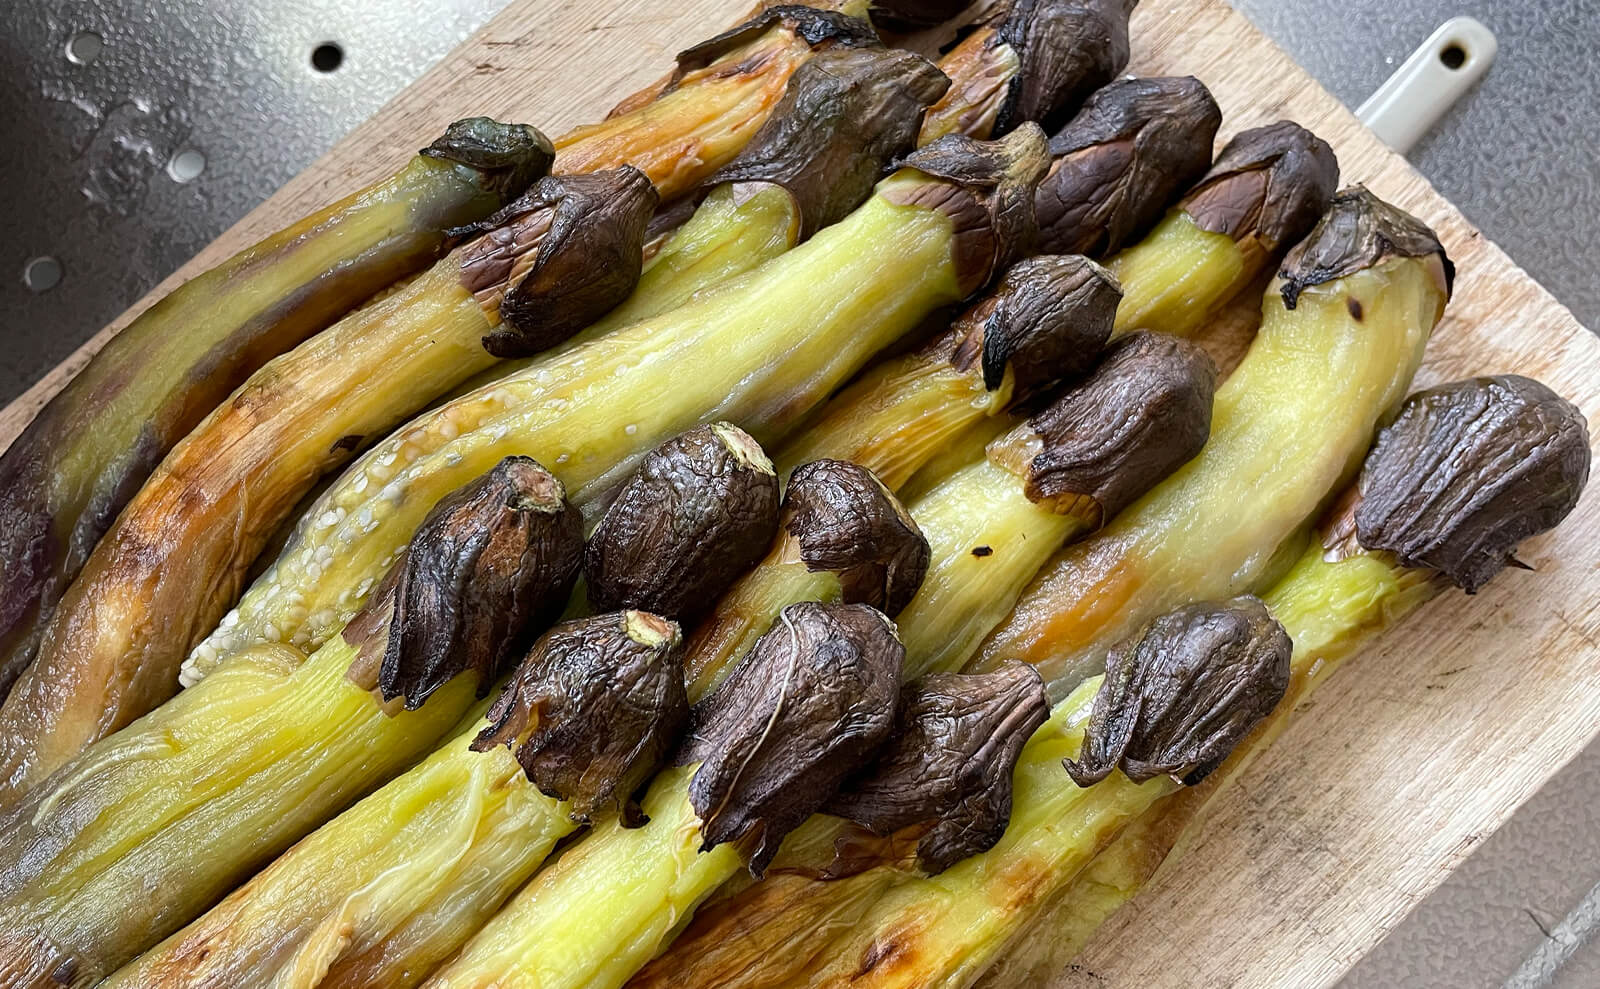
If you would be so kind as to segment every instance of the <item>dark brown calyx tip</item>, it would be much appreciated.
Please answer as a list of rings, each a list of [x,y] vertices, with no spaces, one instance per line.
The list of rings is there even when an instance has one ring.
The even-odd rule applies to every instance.
[[[1041,181],[1035,198],[1040,248],[1048,252],[1106,256],[1134,242],[1157,222],[1178,194],[1204,175],[1210,165],[1213,142],[1221,121],[1221,111],[1208,89],[1194,77],[1125,78],[1111,83],[1091,95],[1081,110],[1049,143],[1053,162],[1049,174]]]
[[[1366,549],[1392,552],[1407,566],[1432,568],[1472,594],[1514,560],[1513,553],[1521,541],[1555,527],[1573,510],[1588,479],[1591,457],[1586,420],[1575,406],[1538,381],[1514,374],[1465,380],[1422,391],[1407,398],[1396,421],[1382,431],[1360,474],[1355,526],[1358,543]]]
[[[1243,132],[1228,143],[1207,175],[1179,204],[1200,229],[1225,235],[1237,241],[1254,240],[1269,257],[1306,236],[1326,211],[1338,186],[1339,165],[1331,146],[1306,129],[1286,120]]]
[[[985,388],[992,391],[1002,386],[1007,368],[1012,371],[1013,387],[1010,405],[1024,404],[1057,381],[1081,375],[1094,366],[1111,335],[1122,292],[1120,284],[1107,270],[1083,257],[1049,255],[1021,260],[1010,268],[994,291],[960,318],[955,328],[966,331],[951,360],[954,366],[964,371],[980,358]]]
[[[1454,268],[1436,234],[1417,218],[1381,200],[1359,185],[1337,192],[1329,208],[1310,235],[1290,251],[1280,271],[1280,291],[1287,308],[1294,309],[1301,294],[1309,287],[1324,284],[1366,270],[1394,257],[1421,258],[1436,254],[1443,268],[1447,296],[1453,286]]]
[[[1031,666],[1013,661],[995,672],[983,674],[932,674],[903,688],[893,736],[874,762],[855,776],[823,808],[824,812],[850,820],[884,838],[910,828],[917,832],[917,859],[922,870],[934,875],[967,857],[987,851],[1003,836],[1011,813],[1013,770],[1025,743],[1048,718],[1050,709],[1042,680]]]
[[[570,818],[584,824],[607,806],[618,810],[623,826],[634,827],[646,822],[632,796],[653,774],[679,742],[688,722],[689,706],[683,680],[680,628],[675,622],[642,611],[622,611],[564,623],[550,630],[532,648],[486,716],[488,723],[470,746],[480,753],[500,744],[510,748],[528,778],[544,795],[567,802]]]
[[[439,687],[464,672],[474,672],[484,693],[526,634],[553,619],[565,605],[577,574],[583,546],[581,514],[568,503],[560,481],[528,457],[507,457],[484,475],[442,499],[424,519],[392,575],[392,594],[377,596],[369,609],[391,609],[377,683],[385,702],[403,696],[406,709],[416,709]]]
[[[913,147],[924,109],[941,97],[950,82],[932,63],[912,53],[896,49],[838,49],[817,54],[794,73],[778,106],[744,151],[708,181],[707,187],[729,182],[759,182],[777,184],[791,193],[799,206],[804,236],[838,220],[865,200],[891,160]]]
[[[870,8],[870,16],[873,23],[889,31],[900,33],[909,33],[939,25],[955,17],[969,6],[973,0],[874,0]]]
[[[828,45],[847,47],[879,47],[882,43],[868,21],[848,15],[823,5],[779,4],[767,5],[745,22],[680,52],[677,56],[674,75],[661,92],[670,92],[686,74],[708,67],[724,56],[754,41],[774,26],[783,26],[813,47]]]
[[[801,560],[811,572],[827,571],[838,575],[845,602],[867,604],[893,616],[906,606],[920,587],[930,561],[930,548],[924,536],[898,499],[869,470],[851,462],[825,459],[802,465],[793,471],[784,501],[784,528],[797,542]]]
[[[1163,334],[1139,331],[1115,344],[1095,372],[1063,393],[1054,403],[990,447],[990,458],[1023,478],[1026,497],[1054,511],[1071,511],[1084,498],[1092,499],[1102,524],[1199,453],[1208,439],[1218,372],[1213,362],[1197,344]]]
[[[462,281],[500,325],[482,339],[485,349],[499,358],[530,356],[561,342],[617,305],[632,292],[641,273],[645,232],[659,198],[651,181],[640,170],[628,166],[589,174],[545,176],[526,195],[479,224],[486,233],[465,247],[461,263]]]
[[[786,835],[820,808],[846,777],[866,763],[888,737],[894,723],[904,652],[890,620],[866,605],[804,603],[789,605],[722,684],[693,710],[692,729],[677,763],[700,763],[689,785],[689,801],[701,820],[702,851],[733,840],[739,842],[753,875],[760,877]]]
[[[1028,122],[1006,136],[995,141],[980,141],[961,135],[948,135],[915,151],[901,161],[901,167],[921,172],[934,180],[884,191],[891,201],[937,209],[949,216],[954,226],[954,255],[962,290],[970,295],[1019,258],[1031,253],[1036,234],[1033,205],[1034,190],[1049,164],[1043,130]]]
[[[734,580],[764,555],[778,532],[780,509],[778,480],[771,462],[754,439],[733,425],[720,422],[693,428],[648,453],[593,531],[583,556],[589,601],[599,610],[637,608],[687,622],[707,611]]]
[[[1096,695],[1079,759],[1063,761],[1071,778],[1080,786],[1093,785],[1118,768],[1135,783],[1167,774],[1185,785],[1195,785],[1208,776],[1281,700],[1289,684],[1292,643],[1287,633],[1257,598],[1243,597],[1224,604],[1200,604],[1183,607],[1158,618],[1110,651],[1103,684]]]
[[[506,199],[516,196],[549,171],[555,156],[553,144],[543,133],[529,125],[504,123],[481,116],[458,120],[449,125],[444,134],[418,153],[428,157],[454,162],[476,173],[476,180],[486,189]]]
[[[1009,0],[990,16],[997,38],[1017,52],[1019,65],[996,119],[994,134],[1004,134],[1023,121],[1034,121],[1052,131],[1093,93],[1113,81],[1126,67],[1130,56],[1129,19],[1136,0]]]

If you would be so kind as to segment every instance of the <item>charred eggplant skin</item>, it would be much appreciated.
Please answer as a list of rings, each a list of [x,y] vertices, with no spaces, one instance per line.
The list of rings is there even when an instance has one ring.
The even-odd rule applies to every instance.
[[[480,695],[487,693],[526,628],[542,629],[561,612],[576,580],[583,542],[581,515],[567,500],[561,482],[530,457],[508,457],[477,481],[448,496],[432,509],[392,572],[393,595],[381,596],[346,629],[346,639],[365,653],[364,615],[375,612],[386,621],[378,686],[385,701],[403,698],[407,709],[416,710],[436,689],[465,672],[477,675]]]
[[[585,551],[584,568],[590,602],[599,610],[635,608],[686,621],[698,617],[742,573],[763,555],[778,531],[780,509],[777,476],[758,442],[732,424],[720,422],[695,428],[663,444],[647,456],[592,533]]]
[[[785,530],[794,540],[801,560],[811,572],[830,572],[837,575],[845,602],[868,604],[894,617],[915,594],[928,569],[929,549],[925,538],[903,506],[869,470],[848,461],[821,459],[801,466],[793,472],[785,499]]]
[[[741,154],[706,181],[705,190],[724,183],[770,183],[783,187],[794,197],[802,220],[802,237],[841,219],[869,196],[886,163],[914,148],[922,111],[945,92],[950,82],[934,65],[913,53],[891,49],[846,47],[820,52],[794,72],[777,108]]]
[[[1363,469],[1353,524],[1363,549],[1392,552],[1406,566],[1434,569],[1470,594],[1474,593],[1514,560],[1515,548],[1527,538],[1554,527],[1572,511],[1588,478],[1590,466],[1588,424],[1576,408],[1544,384],[1516,374],[1465,380],[1411,395],[1395,422],[1383,430]]]
[[[1179,192],[1203,177],[1210,165],[1213,139],[1221,123],[1221,111],[1208,89],[1194,76],[1118,79],[1091,95],[1077,116],[1055,133],[1050,142],[1051,170],[1036,190],[1035,205],[1042,251],[1107,256],[1138,240],[1156,223]]]
[[[939,25],[953,18],[970,5],[971,0],[875,0],[870,7],[871,21],[877,26],[889,31],[905,33]]]
[[[543,795],[568,803],[572,821],[587,825],[601,809],[615,808],[625,826],[641,826],[646,820],[631,796],[645,784],[676,746],[689,718],[689,705],[682,677],[682,633],[676,622],[633,609],[562,623],[543,636],[522,663],[486,717],[489,723],[470,745],[479,753],[502,744],[510,748],[528,778]]]
[[[1068,773],[1079,786],[1091,786],[1119,768],[1131,781],[1142,782],[1167,774],[1192,787],[1214,771],[1252,730],[1275,709],[1288,689],[1292,644],[1287,633],[1258,598],[1246,596],[1223,605],[1201,604],[1185,606],[1151,621],[1141,632],[1110,650],[1104,681],[1095,699],[1079,759],[1064,762]]]
[[[1141,330],[1116,343],[1092,376],[1066,390],[1062,397],[1028,421],[1016,438],[1027,437],[1026,447],[1040,451],[1020,471],[1028,499],[1051,508],[1085,496],[1094,500],[1100,519],[1110,519],[1159,482],[1199,454],[1209,436],[1218,372],[1208,355],[1195,343]],[[1015,439],[1009,437],[999,443],[993,456],[1002,460]]]
[[[722,685],[694,708],[691,732],[676,760],[680,765],[699,764],[689,785],[689,800],[701,820],[702,851],[735,840],[747,849],[751,874],[760,877],[786,835],[821,807],[850,773],[865,764],[890,735],[899,699],[904,652],[889,618],[865,604],[791,604]]]
[[[894,735],[871,765],[847,782],[823,809],[827,813],[850,820],[884,838],[910,828],[917,838],[917,865],[931,875],[993,846],[1005,832],[1010,816],[1014,767],[1028,738],[1049,718],[1050,708],[1040,676],[1025,664],[1014,663],[988,674],[928,674],[902,689]]]
[[[0,459],[0,698],[30,661],[59,598],[119,512],[170,449],[261,365],[304,340],[391,283],[421,269],[445,252],[454,229],[481,219],[513,199],[548,169],[554,156],[550,141],[531,127],[475,118],[459,121],[396,173],[274,234],[175,290],[122,329],[33,420]]]

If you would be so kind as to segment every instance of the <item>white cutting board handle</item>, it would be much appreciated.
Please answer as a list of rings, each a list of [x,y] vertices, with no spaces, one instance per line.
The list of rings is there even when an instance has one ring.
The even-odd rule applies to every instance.
[[[1391,149],[1404,154],[1486,73],[1498,51],[1494,34],[1478,20],[1466,16],[1455,18],[1440,26],[1358,110],[1357,115]]]

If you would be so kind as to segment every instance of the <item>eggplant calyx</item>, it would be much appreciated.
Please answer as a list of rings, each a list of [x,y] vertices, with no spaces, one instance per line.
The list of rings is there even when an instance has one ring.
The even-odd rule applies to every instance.
[[[745,571],[765,554],[778,532],[780,512],[777,473],[755,439],[733,425],[719,422],[690,429],[651,451],[627,481],[594,530],[584,551],[584,570],[590,602],[598,609],[638,608],[686,622],[700,616]]]
[[[1338,186],[1339,164],[1329,144],[1296,123],[1282,121],[1240,133],[1227,144],[1206,176],[1183,199],[1180,206],[1200,229],[1224,235],[1271,258],[1308,234],[1327,209]]]
[[[1358,184],[1338,192],[1314,231],[1289,252],[1279,272],[1279,290],[1286,308],[1293,310],[1306,289],[1333,282],[1375,267],[1392,258],[1437,258],[1446,299],[1453,288],[1454,268],[1436,234],[1419,219],[1378,198]]]
[[[920,587],[932,557],[928,542],[905,508],[871,471],[852,462],[824,459],[801,465],[792,473],[784,504],[784,528],[797,546],[799,558],[811,572],[830,571],[838,576],[846,603],[867,603],[893,617],[906,606]]]
[[[1037,232],[1033,204],[1035,188],[1050,165],[1044,133],[1036,124],[1028,123],[996,141],[980,141],[960,135],[948,135],[913,152],[900,162],[902,176],[908,171],[921,173],[924,181],[886,182],[879,193],[892,203],[935,209],[945,214],[953,222],[953,255],[962,294],[971,295],[1018,259],[1032,253]]]
[[[914,831],[917,863],[928,874],[938,874],[957,862],[992,848],[1004,834],[1011,812],[1014,768],[1026,742],[1049,717],[1050,708],[1041,677],[1031,666],[1014,661],[989,674],[931,674],[903,687],[894,735],[873,763],[854,777],[824,806],[824,812],[848,819],[881,838]]]
[[[503,199],[518,195],[534,182],[548,173],[555,156],[554,146],[548,137],[531,125],[503,123],[488,117],[480,116],[458,120],[448,125],[443,135],[419,152],[422,156],[452,162],[473,174],[475,182]]]
[[[476,298],[495,328],[482,339],[486,350],[498,357],[530,356],[561,342],[617,305],[633,291],[642,269],[646,229],[659,198],[651,181],[638,169],[626,166],[589,174],[546,176],[522,197],[476,226],[482,235],[461,249],[461,282]]]
[[[985,388],[991,392],[1001,388],[1009,370],[1012,385],[1007,406],[1024,405],[1057,381],[1082,375],[1094,367],[1112,333],[1122,290],[1116,278],[1104,268],[1083,257],[1048,255],[1021,260],[1010,268],[993,291],[959,319],[955,325],[966,332],[952,355],[951,364],[963,372],[980,360]]]
[[[689,802],[699,818],[703,852],[730,841],[736,843],[754,876],[761,877],[785,836],[819,809],[849,775],[867,762],[890,735],[898,701],[904,650],[889,619],[866,605],[805,602],[788,606],[724,682],[692,711],[692,729],[677,759],[679,765],[698,764],[688,787]]]
[[[1508,565],[1518,565],[1513,552],[1522,541],[1557,526],[1575,507],[1589,476],[1591,457],[1587,424],[1577,407],[1541,383],[1517,374],[1464,380],[1421,391],[1406,399],[1396,420],[1382,431],[1362,470],[1353,511],[1346,512],[1361,550],[1392,552],[1402,565],[1432,569],[1469,593],[1474,593]]]
[[[1134,242],[1159,220],[1178,193],[1204,175],[1211,164],[1213,141],[1221,122],[1221,111],[1208,89],[1193,76],[1118,79],[1091,95],[1079,113],[1049,142],[1053,161],[1049,174],[1040,182],[1035,199],[1042,251],[1106,256]]]
[[[480,753],[502,744],[509,749],[531,783],[545,795],[568,803],[568,814],[576,823],[587,824],[605,807],[615,808],[624,827],[637,827],[647,822],[632,796],[652,776],[679,741],[688,720],[689,706],[683,682],[681,632],[676,622],[644,612],[622,611],[559,624],[534,645],[486,716],[488,724],[470,745]]]
[[[1066,389],[1052,404],[990,446],[989,459],[1023,479],[1025,496],[1047,510],[1063,513],[1087,510],[1100,525],[1201,452],[1208,438],[1218,370],[1199,345],[1167,335],[1139,330],[1115,344],[1093,374]]]
[[[370,601],[347,626],[343,638],[358,651],[350,672],[352,681],[378,688],[385,703],[403,697],[406,709],[419,708],[434,691],[462,673],[472,672],[484,694],[525,634],[559,615],[575,581],[582,552],[582,515],[567,502],[561,482],[528,457],[507,457],[485,474],[442,499],[425,519]]]
[[[1157,618],[1109,652],[1104,680],[1094,700],[1079,759],[1063,761],[1074,782],[1086,788],[1119,769],[1136,784],[1164,775],[1192,787],[1214,771],[1283,698],[1289,684],[1292,641],[1258,598],[1242,597],[1223,604],[1202,603],[1183,607]]]
[[[915,54],[897,49],[841,48],[817,54],[794,73],[778,106],[744,151],[710,178],[705,189],[724,183],[768,183],[786,189],[797,202],[804,237],[842,218],[868,197],[890,161],[913,147],[923,111],[943,94],[950,82],[933,64]]]

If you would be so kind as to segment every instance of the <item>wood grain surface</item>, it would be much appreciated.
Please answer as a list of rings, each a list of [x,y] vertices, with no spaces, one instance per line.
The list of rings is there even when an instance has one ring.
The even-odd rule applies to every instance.
[[[1233,786],[1186,858],[1114,920],[1060,984],[1132,986],[1314,986],[1332,983],[1540,785],[1600,731],[1600,490],[1598,484],[1558,532],[1523,549],[1536,573],[1509,571],[1478,596],[1446,595],[1364,651],[1317,693],[1284,737]],[[107,336],[157,296],[279,226],[392,169],[455,117],[481,113],[534,123],[553,134],[601,115],[614,99],[660,75],[674,50],[737,20],[749,0],[688,0],[675,4],[596,0],[515,0],[509,8],[306,171],[295,178],[0,415],[0,443],[10,438]],[[1314,129],[1338,150],[1346,182],[1360,181],[1434,225],[1460,269],[1455,298],[1433,341],[1420,383],[1509,370],[1537,376],[1568,396],[1600,427],[1600,343],[1397,156],[1384,149],[1342,106],[1221,0],[1146,1],[1134,18],[1134,71],[1141,74],[1195,74],[1210,86],[1226,113],[1223,135],[1286,116]],[[1251,323],[1246,306],[1210,342],[1236,353]]]

